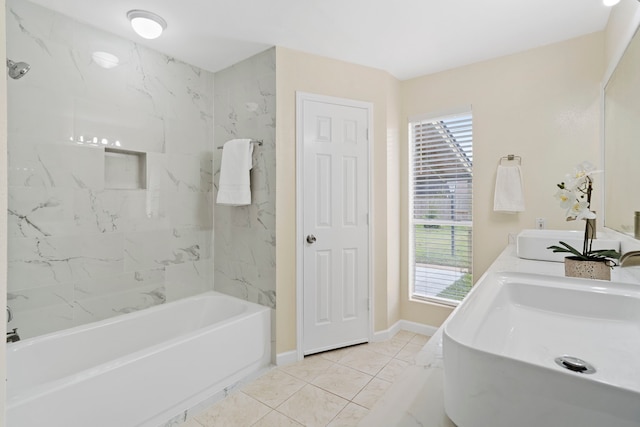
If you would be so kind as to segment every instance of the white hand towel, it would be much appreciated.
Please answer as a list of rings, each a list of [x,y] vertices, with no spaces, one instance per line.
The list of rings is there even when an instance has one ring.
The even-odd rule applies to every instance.
[[[525,211],[522,173],[519,165],[499,165],[497,171],[494,198],[494,212],[513,213]]]
[[[252,166],[252,158],[253,146],[250,139],[234,139],[223,144],[219,185],[216,203],[223,205],[242,206],[251,204],[250,173]]]

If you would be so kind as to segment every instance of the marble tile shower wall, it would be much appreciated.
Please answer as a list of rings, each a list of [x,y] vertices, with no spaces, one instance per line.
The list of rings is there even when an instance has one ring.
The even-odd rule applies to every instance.
[[[8,80],[9,150],[8,301],[16,319],[9,326],[18,328],[22,337],[33,336],[130,312],[213,289],[212,233],[213,147],[213,74],[23,0],[7,0],[7,57],[32,64],[30,72],[21,80]],[[107,163],[109,148],[144,153],[145,167],[137,163]],[[108,52],[120,60],[115,68],[102,68],[93,52]],[[135,167],[142,178],[132,183],[127,180]]]
[[[275,279],[275,177],[276,165],[275,156],[276,86],[275,49],[272,48],[215,74],[214,104],[215,118],[214,138],[218,147],[231,138],[247,138],[263,140],[263,145],[254,147],[251,181],[252,201],[251,206],[235,207],[215,205],[214,244],[214,276],[215,290],[237,297],[264,305],[275,309],[276,284]],[[214,184],[219,182],[221,150],[214,150]]]

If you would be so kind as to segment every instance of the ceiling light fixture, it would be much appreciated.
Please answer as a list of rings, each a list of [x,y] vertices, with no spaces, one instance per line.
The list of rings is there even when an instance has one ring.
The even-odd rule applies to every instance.
[[[154,39],[160,36],[167,26],[167,24],[165,20],[159,16],[151,12],[142,10],[130,10],[127,14],[127,18],[129,19],[135,32],[142,37],[148,39]]]
[[[616,5],[621,0],[603,0],[603,4],[610,7]]]

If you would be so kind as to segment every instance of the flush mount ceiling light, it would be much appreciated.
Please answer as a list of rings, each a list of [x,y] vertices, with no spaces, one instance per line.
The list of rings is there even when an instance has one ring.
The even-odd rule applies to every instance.
[[[132,10],[127,13],[127,17],[130,21],[135,32],[142,37],[148,39],[154,39],[160,36],[167,25],[166,21],[159,16],[151,12],[142,10]]]
[[[603,0],[603,4],[606,6],[613,6],[617,4],[621,0]]]

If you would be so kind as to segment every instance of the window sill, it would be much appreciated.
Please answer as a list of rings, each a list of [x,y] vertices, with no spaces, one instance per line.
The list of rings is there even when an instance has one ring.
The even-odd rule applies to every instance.
[[[453,301],[449,302],[438,299],[413,295],[409,297],[409,301],[424,304],[430,305],[447,308],[455,308],[459,305],[461,301]]]

